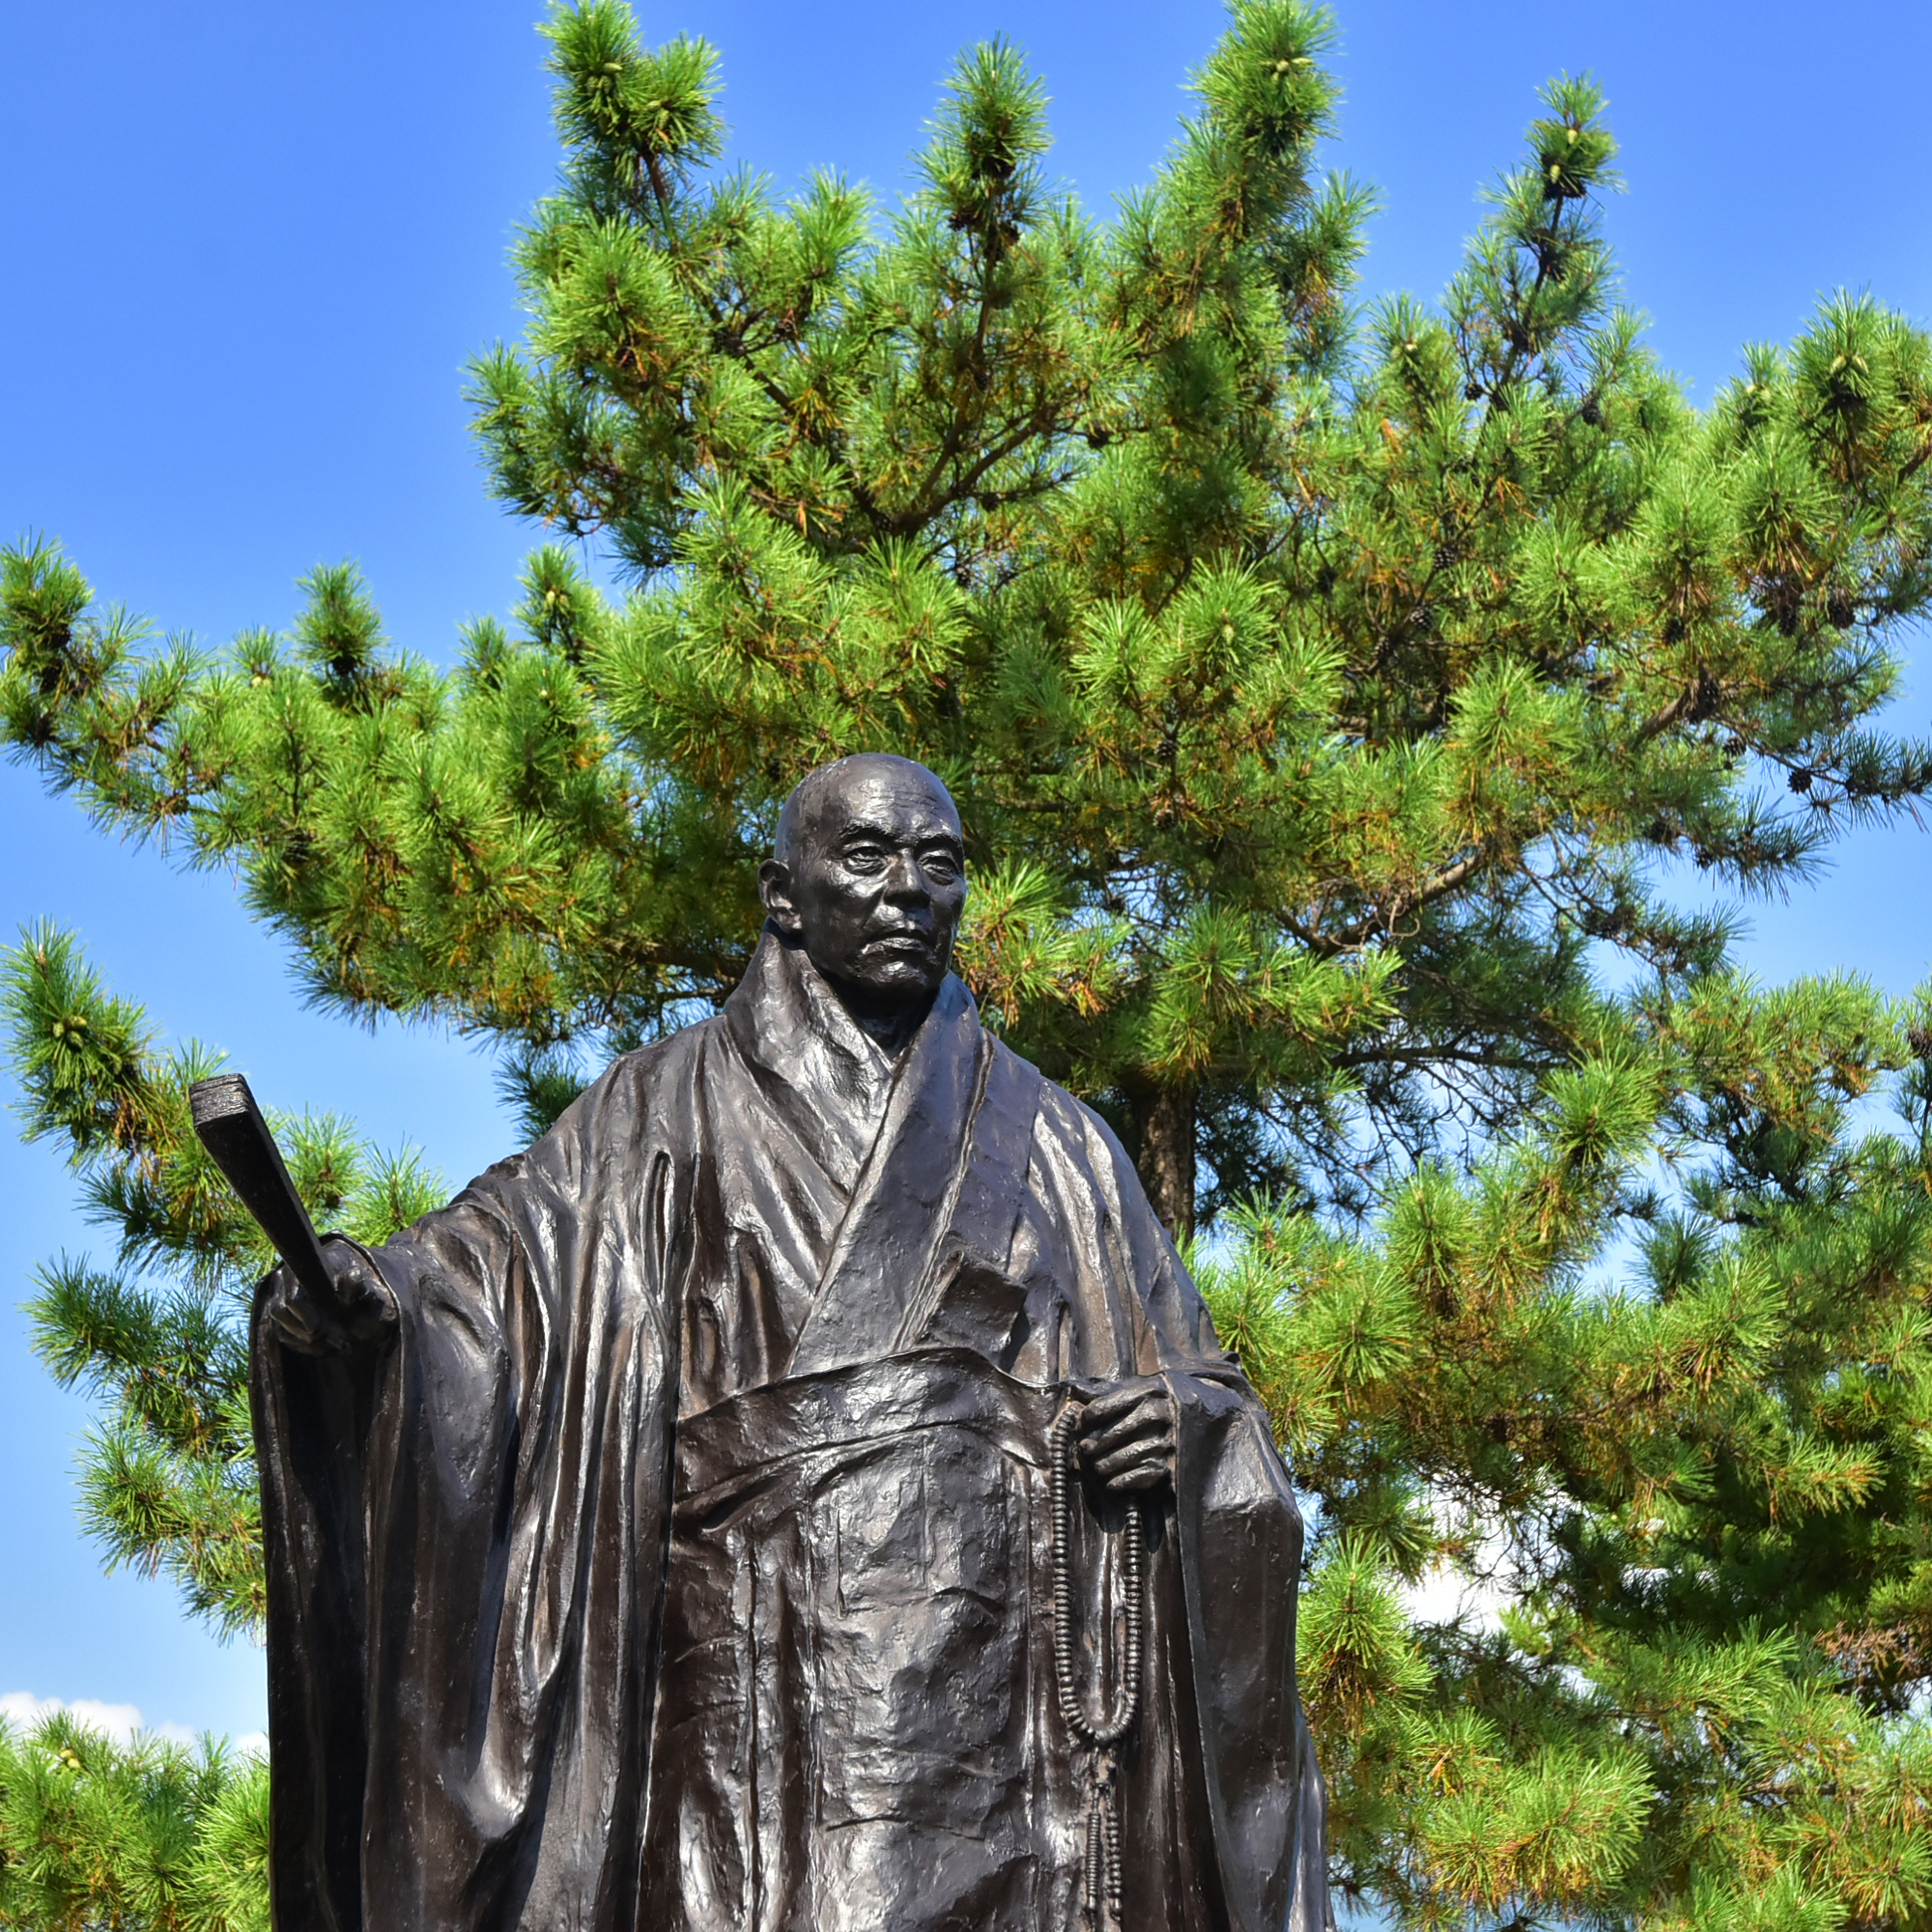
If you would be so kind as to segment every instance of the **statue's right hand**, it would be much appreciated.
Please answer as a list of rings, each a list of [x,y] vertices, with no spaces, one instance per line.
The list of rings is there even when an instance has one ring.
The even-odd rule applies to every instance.
[[[325,1305],[284,1265],[276,1269],[265,1311],[267,1320],[284,1345],[305,1354],[337,1354],[366,1349],[384,1339],[396,1326],[398,1311],[393,1293],[360,1249],[339,1236],[324,1236],[321,1242],[323,1257],[328,1267],[332,1296]]]

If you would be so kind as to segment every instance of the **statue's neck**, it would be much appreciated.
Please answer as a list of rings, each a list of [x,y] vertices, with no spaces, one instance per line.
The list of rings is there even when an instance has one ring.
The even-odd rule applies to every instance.
[[[910,1002],[903,1000],[884,1001],[827,974],[819,975],[853,1023],[891,1059],[895,1061],[908,1046],[932,1007],[934,995],[924,992]]]

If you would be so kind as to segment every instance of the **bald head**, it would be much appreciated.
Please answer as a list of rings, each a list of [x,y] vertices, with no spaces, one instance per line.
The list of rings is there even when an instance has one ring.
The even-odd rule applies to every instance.
[[[960,820],[945,785],[928,769],[901,756],[871,753],[845,758],[811,771],[788,797],[781,812],[773,855],[760,871],[761,897],[781,936],[803,949],[863,1025],[889,1032],[923,1010],[946,976],[965,893]]]
[[[828,821],[843,820],[851,804],[868,789],[881,784],[891,789],[921,790],[943,810],[957,838],[960,828],[957,811],[944,783],[926,767],[895,753],[871,753],[850,755],[814,768],[798,782],[781,807],[776,831],[773,857],[779,864],[793,864],[801,839],[823,833]]]

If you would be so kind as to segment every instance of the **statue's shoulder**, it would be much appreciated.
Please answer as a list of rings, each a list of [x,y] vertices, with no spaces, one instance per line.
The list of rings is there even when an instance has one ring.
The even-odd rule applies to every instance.
[[[505,1166],[520,1168],[529,1160],[570,1160],[585,1148],[636,1143],[639,1137],[669,1133],[694,1115],[692,1100],[703,1063],[724,1042],[724,1016],[714,1015],[617,1057],[566,1106],[548,1133],[524,1155]]]
[[[618,1057],[576,1095],[542,1135],[526,1148],[492,1165],[469,1184],[445,1211],[469,1209],[498,1213],[528,1192],[578,1193],[600,1174],[660,1149],[674,1154],[690,1146],[697,1111],[693,1101],[703,1057],[719,1040],[723,1017],[713,1016]]]
[[[729,1035],[726,1018],[721,1011],[616,1057],[580,1097],[580,1104],[596,1096],[597,1103],[606,1104],[621,1095],[643,1096],[660,1094],[693,1081],[705,1059],[726,1044]]]
[[[989,1031],[995,1074],[1003,1074],[1010,1083],[1033,1088],[1036,1107],[1036,1134],[1047,1133],[1071,1149],[1078,1149],[1096,1166],[1132,1167],[1114,1131],[1096,1111],[1065,1088],[1052,1080]]]

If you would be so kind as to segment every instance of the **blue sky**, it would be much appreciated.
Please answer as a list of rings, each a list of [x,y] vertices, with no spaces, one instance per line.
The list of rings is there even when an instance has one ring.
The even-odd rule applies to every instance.
[[[507,608],[531,536],[487,499],[467,436],[459,375],[466,354],[521,328],[504,257],[512,227],[554,171],[534,0],[65,0],[58,8],[14,1],[0,15],[0,190],[10,222],[0,311],[0,539],[41,528],[62,539],[102,594],[209,641],[293,616],[295,577],[320,560],[357,558],[398,641],[445,657],[462,618]],[[1861,287],[1932,325],[1932,256],[1921,91],[1932,63],[1932,9],[1903,0],[1526,10],[1352,0],[1339,8],[1342,131],[1331,159],[1380,185],[1364,292],[1438,295],[1548,75],[1589,70],[1606,86],[1630,190],[1608,208],[1630,301],[1653,317],[1652,343],[1701,401],[1735,369],[1741,343],[1788,339],[1830,290]],[[647,37],[699,32],[721,47],[733,154],[786,183],[828,163],[894,197],[954,51],[1000,32],[1027,49],[1052,96],[1058,171],[1095,212],[1143,180],[1172,135],[1185,69],[1210,48],[1223,13],[1208,1],[926,6],[697,0],[642,12]],[[13,766],[0,768],[0,934],[42,915],[77,926],[118,990],[144,1001],[162,1031],[217,1042],[274,1103],[344,1109],[384,1144],[415,1140],[455,1182],[506,1150],[510,1138],[482,1061],[431,1030],[360,1033],[301,1009],[277,947],[240,915],[225,877],[177,875],[159,855],[108,842]],[[171,1725],[249,1733],[262,1723],[261,1658],[186,1624],[164,1584],[100,1573],[73,1522],[71,1468],[86,1405],[54,1390],[29,1355],[15,1307],[36,1261],[95,1245],[53,1153],[0,1139],[0,1694],[94,1701]],[[1924,975],[1932,945],[1925,839],[1906,828],[1853,838],[1828,880],[1791,904],[1751,908],[1750,964],[1767,980],[1849,964],[1901,992]],[[1894,723],[1927,731],[1932,654],[1919,650]]]

